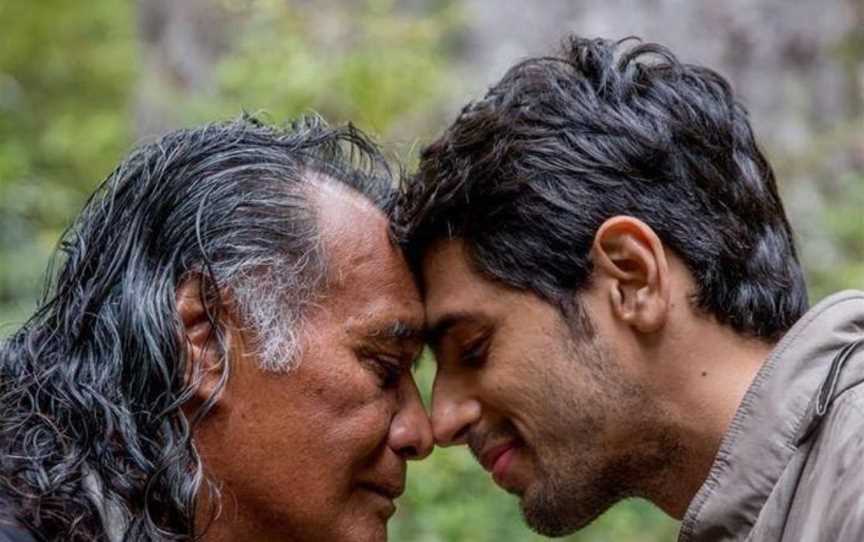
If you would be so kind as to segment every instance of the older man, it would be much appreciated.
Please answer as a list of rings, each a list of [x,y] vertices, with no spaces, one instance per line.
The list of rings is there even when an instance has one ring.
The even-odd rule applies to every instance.
[[[468,105],[444,134],[423,152],[417,179],[408,188],[404,218],[425,290],[427,322],[432,329],[438,366],[433,395],[433,429],[438,444],[468,444],[499,485],[520,497],[527,522],[541,532],[557,536],[583,527],[619,499],[643,496],[683,522],[680,540],[864,540],[864,430],[864,292],[839,293],[807,311],[807,295],[790,230],[770,166],[755,143],[748,119],[724,78],[709,69],[680,63],[665,47],[573,38],[560,56],[530,59],[515,66],[479,101]]]
[[[423,309],[417,288],[390,234],[391,178],[375,146],[353,128],[330,128],[313,117],[282,130],[249,119],[175,132],[133,153],[109,178],[89,202],[62,242],[63,263],[37,313],[3,345],[0,360],[0,522],[43,540],[184,540],[203,535],[204,540],[385,541],[386,524],[404,487],[406,460],[425,457],[431,450],[432,433],[409,369],[422,345]]]

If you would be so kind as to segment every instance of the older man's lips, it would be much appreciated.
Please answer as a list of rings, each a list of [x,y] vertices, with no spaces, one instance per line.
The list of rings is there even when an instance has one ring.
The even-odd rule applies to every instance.
[[[360,488],[373,495],[380,504],[382,508],[382,513],[385,518],[389,518],[397,510],[394,501],[404,492],[404,485],[400,484],[389,484],[371,483],[367,482],[360,484]]]
[[[400,483],[395,483],[365,482],[361,484],[363,488],[376,493],[388,499],[394,500],[401,496],[404,491],[404,485]]]

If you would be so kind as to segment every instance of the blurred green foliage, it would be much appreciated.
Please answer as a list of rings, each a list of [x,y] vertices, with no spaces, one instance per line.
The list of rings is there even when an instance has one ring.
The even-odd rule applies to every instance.
[[[835,188],[829,196],[828,211],[822,215],[824,232],[834,240],[836,248],[823,262],[814,262],[809,266],[808,273],[811,298],[820,299],[837,290],[844,289],[864,289],[864,174],[850,172],[839,177],[835,182]]]
[[[333,122],[353,121],[363,128],[382,136],[390,152],[410,161],[414,148],[444,126],[447,100],[459,93],[460,83],[453,70],[449,36],[459,32],[462,14],[450,1],[426,2],[423,10],[406,10],[387,0],[345,3],[324,10],[283,1],[221,2],[230,22],[230,48],[216,63],[212,92],[197,93],[144,76],[134,3],[91,0],[85,6],[63,0],[0,0],[0,19],[5,22],[0,38],[0,326],[0,336],[10,332],[34,307],[47,259],[63,230],[93,190],[138,138],[133,111],[142,95],[154,100],[180,125],[231,117],[242,111],[263,111],[276,122],[315,109]],[[497,489],[464,449],[439,449],[427,461],[410,465],[408,489],[391,529],[393,540],[407,542],[543,540],[524,528],[515,500]],[[839,288],[864,286],[864,177],[851,173],[833,181],[821,225],[835,243],[832,258],[809,265],[815,298]],[[672,541],[678,526],[644,501],[621,503],[583,532],[566,539],[573,541]],[[428,360],[417,374],[427,395],[435,366]]]
[[[136,73],[134,60],[135,40],[133,13],[127,4],[107,1],[93,1],[83,10],[80,4],[58,0],[34,2],[0,0],[0,18],[5,24],[0,36],[0,323],[21,321],[34,307],[46,261],[59,236],[87,196],[127,150],[132,130],[128,110]],[[0,326],[0,336],[11,330]]]
[[[289,119],[315,110],[333,123],[352,122],[369,132],[384,137],[390,152],[405,151],[394,139],[404,132],[406,124],[424,133],[413,133],[403,146],[409,145],[439,125],[441,108],[456,82],[448,71],[447,36],[459,27],[460,11],[449,1],[430,2],[421,12],[398,10],[391,0],[367,0],[328,8],[299,10],[293,3],[260,1],[245,5],[232,15],[242,17],[242,30],[235,39],[230,54],[222,59],[217,69],[219,91],[208,96],[190,95],[174,101],[174,116],[188,122],[203,122],[235,114],[239,111],[263,111],[273,120]]]

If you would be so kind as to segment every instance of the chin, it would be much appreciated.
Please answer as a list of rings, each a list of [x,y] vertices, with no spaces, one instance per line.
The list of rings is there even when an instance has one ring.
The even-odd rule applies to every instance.
[[[604,506],[596,507],[591,498],[583,499],[574,499],[569,495],[563,495],[548,488],[538,487],[534,485],[526,490],[520,501],[520,507],[526,524],[534,531],[544,536],[551,537],[562,537],[573,533],[587,526],[600,516],[608,507]]]
[[[387,529],[387,521],[374,517],[361,522],[358,522],[350,526],[348,531],[342,536],[338,537],[338,542],[386,542],[388,538]]]

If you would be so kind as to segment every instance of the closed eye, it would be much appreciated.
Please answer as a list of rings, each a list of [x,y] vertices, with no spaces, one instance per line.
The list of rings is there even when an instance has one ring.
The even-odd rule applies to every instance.
[[[365,353],[361,356],[366,360],[367,364],[379,379],[382,388],[388,389],[397,387],[406,369],[405,364],[399,359],[388,355]]]
[[[485,361],[489,340],[489,336],[483,336],[468,344],[466,348],[462,352],[459,359],[461,365],[468,367],[478,367]]]

